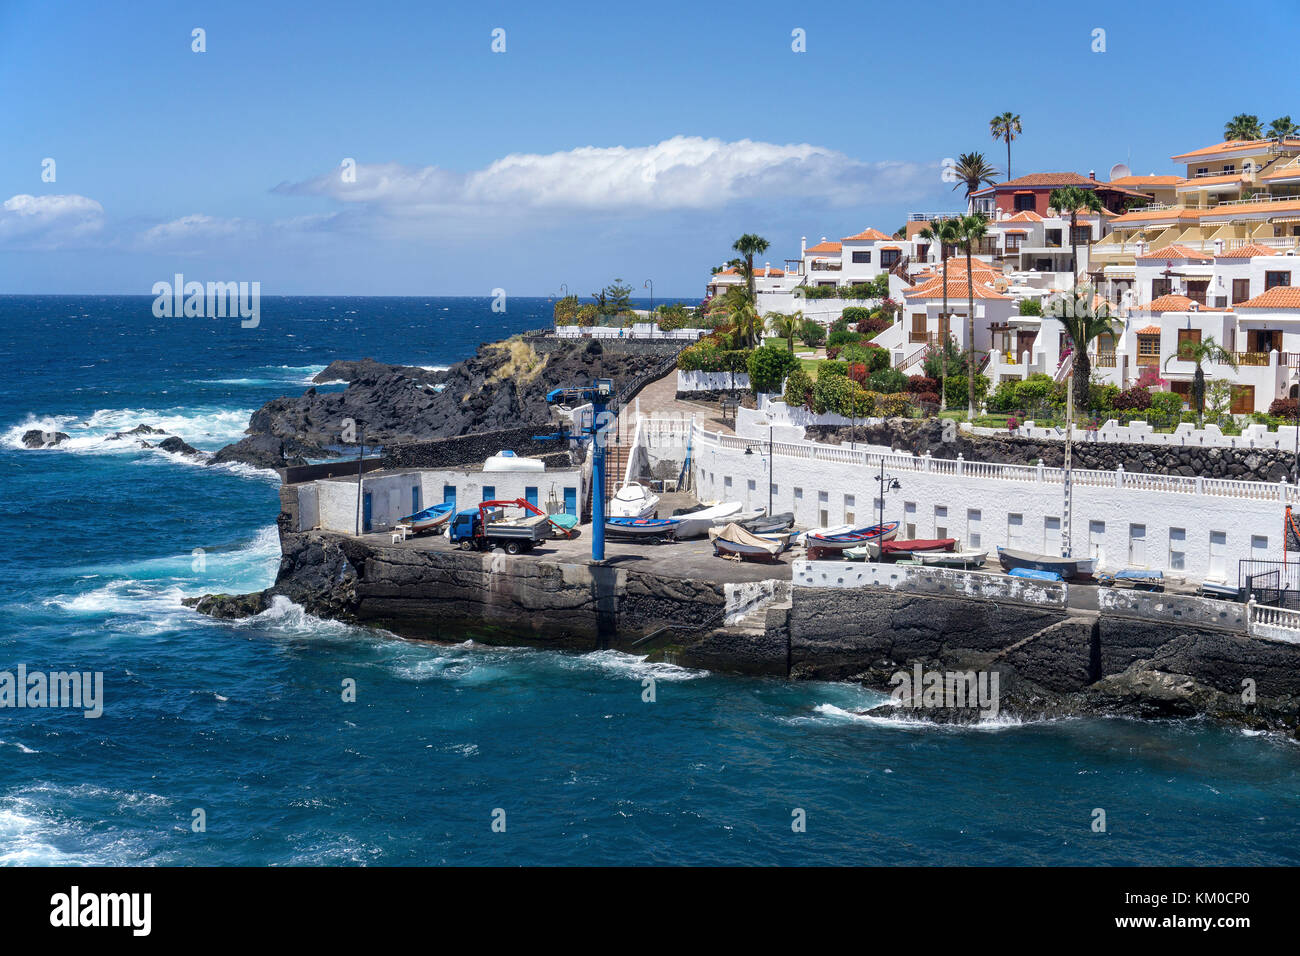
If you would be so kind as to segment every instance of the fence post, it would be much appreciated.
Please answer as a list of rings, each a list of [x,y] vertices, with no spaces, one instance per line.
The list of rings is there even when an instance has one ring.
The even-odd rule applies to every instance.
[[[964,455],[960,452],[956,459],[956,475],[964,475]]]
[[[1124,488],[1124,469],[1122,464],[1117,466],[1116,473],[1116,488]]]
[[[1044,481],[1045,469],[1044,461],[1041,457],[1038,461],[1036,468],[1037,472],[1037,480],[1040,484]]]

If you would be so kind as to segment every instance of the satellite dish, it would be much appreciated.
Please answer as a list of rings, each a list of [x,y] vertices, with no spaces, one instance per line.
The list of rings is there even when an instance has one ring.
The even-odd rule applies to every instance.
[[[1110,181],[1131,176],[1132,174],[1130,167],[1126,164],[1122,163],[1117,163],[1109,170],[1109,177]]]

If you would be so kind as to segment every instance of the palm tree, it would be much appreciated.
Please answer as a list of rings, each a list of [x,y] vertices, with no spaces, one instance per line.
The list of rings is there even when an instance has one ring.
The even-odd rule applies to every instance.
[[[948,337],[947,328],[949,319],[948,296],[948,266],[949,250],[956,240],[955,220],[945,219],[931,222],[917,233],[919,237],[939,247],[942,266],[942,283],[943,303],[940,324],[940,332],[945,344],[943,356],[943,372],[941,376],[941,409],[946,408],[946,394],[945,390],[947,357],[946,341]]]
[[[743,348],[751,347],[755,345],[763,327],[763,322],[751,300],[739,295],[731,305],[729,315],[738,347]]]
[[[1295,137],[1300,133],[1300,126],[1292,122],[1290,116],[1286,115],[1273,120],[1270,124],[1267,133],[1268,137],[1274,139],[1283,139]]]
[[[1225,140],[1258,140],[1263,138],[1259,117],[1252,114],[1238,114],[1225,124],[1224,135]]]
[[[1049,309],[1050,316],[1060,322],[1071,341],[1072,375],[1074,379],[1074,407],[1081,416],[1089,412],[1089,393],[1088,384],[1091,374],[1091,361],[1087,353],[1088,345],[1103,334],[1114,334],[1117,323],[1111,316],[1109,305],[1104,303],[1099,307],[1093,306],[1093,290],[1087,286],[1082,292],[1077,288],[1067,295],[1063,295],[1054,300]]]
[[[990,120],[990,129],[992,137],[996,140],[1004,140],[1007,145],[1007,153],[1008,163],[1006,173],[1007,181],[1011,180],[1011,146],[1013,139],[1022,132],[1020,116],[1008,111],[1002,113]]]
[[[1086,209],[1093,213],[1099,213],[1103,208],[1103,204],[1095,190],[1074,186],[1053,189],[1049,197],[1049,205],[1057,210],[1058,215],[1063,215],[1068,209],[1070,222],[1070,241],[1072,252],[1071,266],[1074,277],[1073,287],[1078,290],[1078,276],[1076,231],[1078,214],[1081,209]]]
[[[982,152],[960,153],[953,171],[957,179],[954,189],[965,187],[969,213],[972,208],[972,194],[981,188],[983,184],[994,185],[997,170],[989,164]]]
[[[767,320],[768,325],[777,335],[786,339],[789,352],[793,355],[793,342],[802,323],[802,311],[795,314],[770,313]]]
[[[954,235],[957,244],[964,250],[967,269],[968,301],[967,329],[968,371],[969,378],[968,393],[968,416],[973,420],[976,414],[975,399],[976,364],[974,358],[975,318],[973,284],[972,253],[974,245],[986,235],[987,221],[984,216],[977,214],[969,214],[952,220]]]
[[[733,243],[733,250],[741,254],[743,258],[743,272],[747,285],[751,302],[756,301],[754,275],[753,271],[755,255],[762,255],[769,247],[768,241],[757,235],[748,233],[743,235]]]
[[[1202,424],[1206,391],[1206,385],[1202,362],[1209,361],[1227,365],[1236,373],[1238,367],[1235,356],[1221,347],[1211,335],[1199,341],[1184,340],[1177,351],[1166,360],[1165,367],[1175,359],[1195,363],[1195,368],[1192,384],[1192,397],[1196,410],[1198,427]]]

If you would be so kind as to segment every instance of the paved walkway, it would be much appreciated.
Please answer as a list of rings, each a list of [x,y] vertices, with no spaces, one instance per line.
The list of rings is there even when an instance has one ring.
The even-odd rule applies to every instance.
[[[676,395],[677,375],[675,370],[667,375],[646,385],[630,403],[620,412],[619,427],[626,430],[629,435],[635,426],[634,418],[638,404],[642,415],[649,417],[680,417],[689,419],[692,415],[712,430],[719,430],[729,434],[734,434],[733,426],[722,420],[719,402],[701,402],[678,399]]]

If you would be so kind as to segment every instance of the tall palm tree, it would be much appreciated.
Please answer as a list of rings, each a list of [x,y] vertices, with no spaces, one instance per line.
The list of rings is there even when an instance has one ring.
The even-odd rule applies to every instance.
[[[786,339],[789,352],[793,354],[793,341],[798,332],[802,322],[802,311],[795,314],[770,313],[767,320],[768,325],[777,335]]]
[[[1300,133],[1300,125],[1293,123],[1290,116],[1286,115],[1273,120],[1270,124],[1267,133],[1268,137],[1274,139],[1283,139],[1295,137]]]
[[[750,302],[756,302],[754,272],[754,256],[763,254],[769,247],[768,241],[757,235],[748,233],[743,235],[733,243],[733,250],[739,253],[743,257],[744,263],[743,270],[749,292]]]
[[[1256,140],[1264,138],[1258,116],[1251,114],[1238,114],[1225,124],[1224,133],[1225,140]]]
[[[964,251],[966,260],[968,293],[967,337],[966,347],[968,356],[968,415],[972,420],[975,416],[976,368],[974,345],[975,331],[972,255],[974,245],[987,234],[987,221],[984,216],[977,214],[969,214],[952,220],[956,242]]]
[[[729,311],[729,317],[734,329],[734,334],[737,341],[737,347],[742,348],[752,347],[756,345],[763,326],[763,322],[751,300],[742,296],[735,299]]]
[[[1076,292],[1078,288],[1078,272],[1076,231],[1078,214],[1083,208],[1093,213],[1098,213],[1105,207],[1095,190],[1074,186],[1053,189],[1049,197],[1049,205],[1057,210],[1058,215],[1064,215],[1068,209],[1070,224],[1070,241],[1072,252],[1071,265],[1074,278],[1073,285]]]
[[[940,337],[944,343],[943,360],[943,370],[941,374],[941,409],[946,407],[946,393],[944,387],[946,379],[948,324],[950,315],[948,305],[948,266],[949,250],[956,242],[957,236],[955,226],[956,219],[944,219],[931,222],[916,234],[921,238],[939,247],[942,266],[942,286],[943,302],[940,323]]]
[[[953,171],[957,179],[954,190],[964,186],[968,207],[968,214],[972,209],[972,194],[981,188],[981,184],[994,185],[997,170],[988,163],[984,154],[977,152],[960,154]]]
[[[990,120],[990,129],[992,137],[996,140],[1004,140],[1007,145],[1007,162],[1006,179],[1011,181],[1011,145],[1014,138],[1022,133],[1020,115],[1007,111],[996,116]]]
[[[1170,361],[1179,360],[1193,362],[1195,366],[1192,384],[1192,398],[1196,411],[1198,428],[1202,423],[1206,391],[1205,375],[1202,366],[1202,362],[1209,361],[1227,365],[1235,372],[1239,369],[1235,356],[1221,347],[1212,336],[1207,336],[1199,342],[1184,341],[1176,353],[1168,358],[1165,363],[1166,369]]]
[[[1091,373],[1091,361],[1087,353],[1088,345],[1103,334],[1114,334],[1118,323],[1110,314],[1109,305],[1104,303],[1098,307],[1093,306],[1093,290],[1088,286],[1082,292],[1077,288],[1056,298],[1049,307],[1049,315],[1060,322],[1071,341],[1072,374],[1074,378],[1074,402],[1076,411],[1081,415],[1088,414],[1090,401],[1088,385]]]

